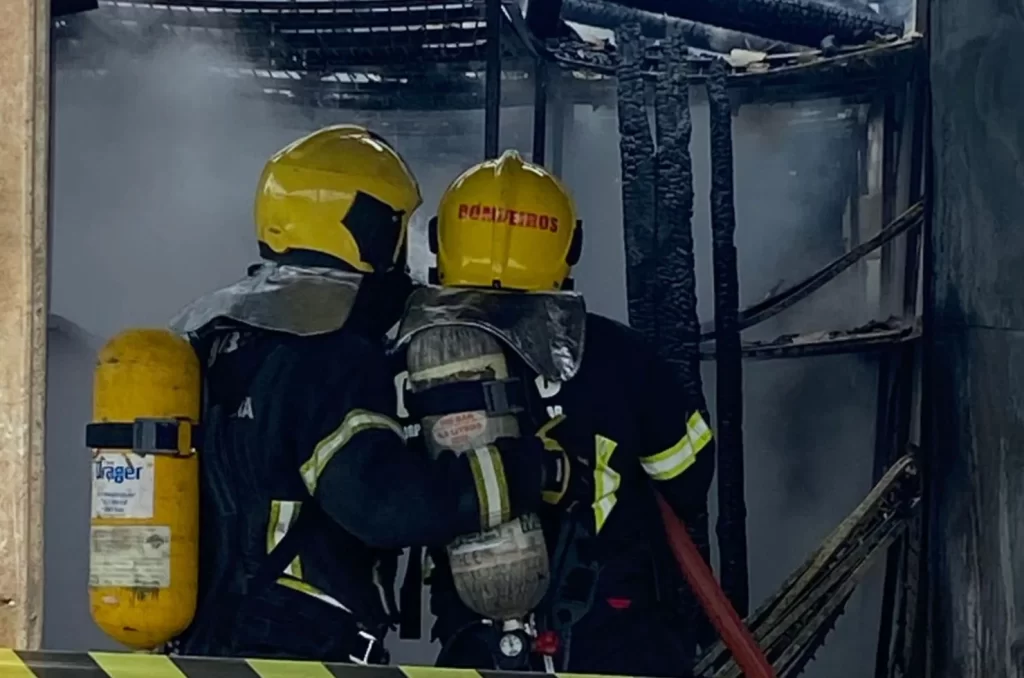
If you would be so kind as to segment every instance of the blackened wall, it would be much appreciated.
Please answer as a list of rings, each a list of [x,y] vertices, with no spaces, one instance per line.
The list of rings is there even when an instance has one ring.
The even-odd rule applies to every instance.
[[[932,551],[934,572],[933,678],[1000,678],[1024,676],[1024,629],[1017,617],[1024,609],[1024,185],[1024,4],[1019,0],[947,0],[932,3],[930,29],[934,127],[934,200],[932,250],[935,343],[932,363],[934,407],[933,465],[934,514]]]

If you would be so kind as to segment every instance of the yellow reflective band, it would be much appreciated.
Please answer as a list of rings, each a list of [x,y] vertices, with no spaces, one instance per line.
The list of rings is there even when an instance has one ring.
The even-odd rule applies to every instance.
[[[268,524],[266,544],[267,553],[271,552],[283,538],[287,530],[287,525],[281,526],[280,516],[281,502],[272,499]]]
[[[713,436],[710,428],[700,412],[695,412],[690,418],[687,425],[689,438],[695,454],[699,452],[712,440]]]
[[[595,438],[595,453],[594,486],[595,498],[593,505],[596,532],[599,533],[617,502],[615,494],[621,483],[621,475],[609,466],[611,458],[617,447],[617,442],[597,434]]]
[[[694,463],[697,453],[709,444],[712,438],[712,432],[698,411],[690,417],[687,424],[687,430],[682,439],[670,448],[657,454],[647,457],[642,457],[640,461],[646,473],[653,479],[659,481],[666,481],[677,477]]]
[[[469,451],[468,456],[476,488],[482,529],[490,529],[507,522],[511,519],[507,483],[500,453],[492,445]]]
[[[16,654],[13,650],[7,649],[0,649],[0,676],[7,678],[35,678],[33,673]]]
[[[347,612],[351,613],[350,609],[339,601],[323,592],[319,589],[303,581],[287,577],[280,577],[276,583],[291,589],[310,596],[320,601],[343,610]]]
[[[282,540],[296,520],[303,503],[299,501],[286,501],[272,500],[268,522],[267,539],[267,553],[271,552]],[[302,580],[301,560],[297,555],[285,569],[283,573]]]
[[[481,674],[477,671],[472,669],[459,669],[439,667],[421,666],[400,666],[398,667],[407,678],[481,678]]]
[[[303,480],[310,494],[314,495],[319,477],[335,454],[359,432],[370,429],[388,429],[404,440],[403,429],[391,418],[365,410],[356,409],[349,412],[340,426],[317,444],[311,457],[300,468]]]
[[[247,659],[246,662],[260,678],[333,678],[333,674],[322,664],[318,662],[259,659]]]
[[[164,655],[133,653],[118,653],[90,652],[89,655],[110,678],[186,678],[184,673],[174,664],[170,658]]]
[[[546,442],[544,443],[550,442],[546,435],[549,433],[560,423],[565,420],[565,416],[563,413],[552,418],[537,430],[536,435]]]
[[[300,557],[297,555],[285,570],[284,574],[294,577],[300,580],[303,578],[303,571]]]

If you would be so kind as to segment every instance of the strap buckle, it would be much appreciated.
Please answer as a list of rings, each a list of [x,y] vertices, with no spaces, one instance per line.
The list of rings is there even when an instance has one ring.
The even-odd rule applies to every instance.
[[[140,455],[165,454],[175,455],[179,453],[181,428],[185,422],[171,418],[137,418],[132,425],[133,452]],[[187,444],[191,443],[190,439]]]
[[[480,382],[486,414],[493,416],[498,416],[515,413],[518,408],[514,407],[509,396],[508,388],[518,385],[518,379],[511,379]]]
[[[139,455],[155,455],[188,456],[196,452],[197,425],[185,418],[154,418],[140,417],[131,422],[94,422],[86,425],[86,445],[93,449],[103,449],[129,451]]]
[[[349,658],[354,664],[366,666],[380,658],[386,657],[385,651],[379,644],[379,640],[373,635],[361,629],[358,632],[358,636],[365,640],[367,644],[360,657],[350,653]]]

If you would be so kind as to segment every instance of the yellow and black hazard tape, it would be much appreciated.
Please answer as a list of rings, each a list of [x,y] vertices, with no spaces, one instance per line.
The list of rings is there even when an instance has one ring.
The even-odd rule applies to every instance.
[[[499,678],[524,678],[530,674],[414,666],[362,666],[304,661],[196,658],[150,654],[128,653],[27,651],[0,649],[0,678]],[[570,678],[572,674],[561,674],[559,678]]]

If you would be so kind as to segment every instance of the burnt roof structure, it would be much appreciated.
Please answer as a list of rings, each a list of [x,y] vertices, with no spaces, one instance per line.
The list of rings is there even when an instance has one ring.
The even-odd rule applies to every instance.
[[[56,20],[56,62],[65,73],[101,77],[126,63],[122,51],[142,57],[163,42],[181,39],[210,47],[217,56],[208,67],[253,96],[305,107],[368,110],[484,109],[484,156],[497,155],[501,106],[533,106],[533,160],[545,162],[547,100],[618,106],[628,302],[631,324],[650,339],[682,375],[690,396],[703,398],[699,361],[716,359],[720,576],[733,606],[744,616],[780,678],[797,676],[820,645],[874,556],[889,553],[875,675],[921,675],[924,601],[917,463],[921,451],[912,443],[915,352],[921,336],[918,295],[921,231],[925,228],[923,143],[927,85],[920,37],[875,15],[805,0],[531,0],[524,12],[517,0],[99,0],[99,10]],[[742,416],[742,361],[856,352],[878,356],[879,377],[874,491],[773,598],[751,612],[747,584]],[[866,142],[871,127],[878,154],[860,153],[849,194],[859,197],[867,164],[881,178],[879,218],[872,224],[850,203],[851,232],[878,230],[818,272],[749,308],[739,309],[735,225],[731,113],[750,101],[794,101],[827,97],[868,104],[865,119],[832,115],[800,122],[855,130]],[[741,340],[741,332],[801,301],[867,255],[881,250],[881,307],[893,317],[856,328],[826,329],[753,342]],[[693,210],[690,100],[705,93],[710,115],[715,326],[703,332],[697,322],[691,215]],[[742,672],[723,647],[713,646],[698,664],[697,676],[735,678]],[[689,525],[708,555],[708,525]],[[586,26],[616,29],[602,39]]]
[[[586,39],[562,21],[542,39],[532,27],[539,24],[514,1],[500,1],[500,27],[489,33],[484,0],[99,0],[98,10],[57,19],[55,28],[56,60],[61,71],[102,75],[116,64],[121,51],[142,55],[162,42],[180,40],[209,47],[233,58],[210,67],[255,95],[303,106],[370,110],[483,108],[485,99],[488,40],[496,35],[500,49],[502,104],[531,105],[536,95],[536,63],[548,64],[549,91],[566,101],[612,104],[615,95],[614,72],[617,54],[612,41]],[[867,44],[821,49],[778,42],[752,44],[772,53],[745,53],[733,59],[732,88],[744,90],[753,99],[784,99],[857,94],[876,90],[881,79],[905,80],[919,40],[892,33],[875,34]],[[704,47],[743,47],[753,42],[743,34],[704,26],[598,0],[568,0],[563,15],[611,26],[615,20],[647,17],[647,34],[684,23],[690,48],[690,78],[700,82],[711,63],[722,55]],[[663,38],[648,37],[648,72],[656,72]]]

